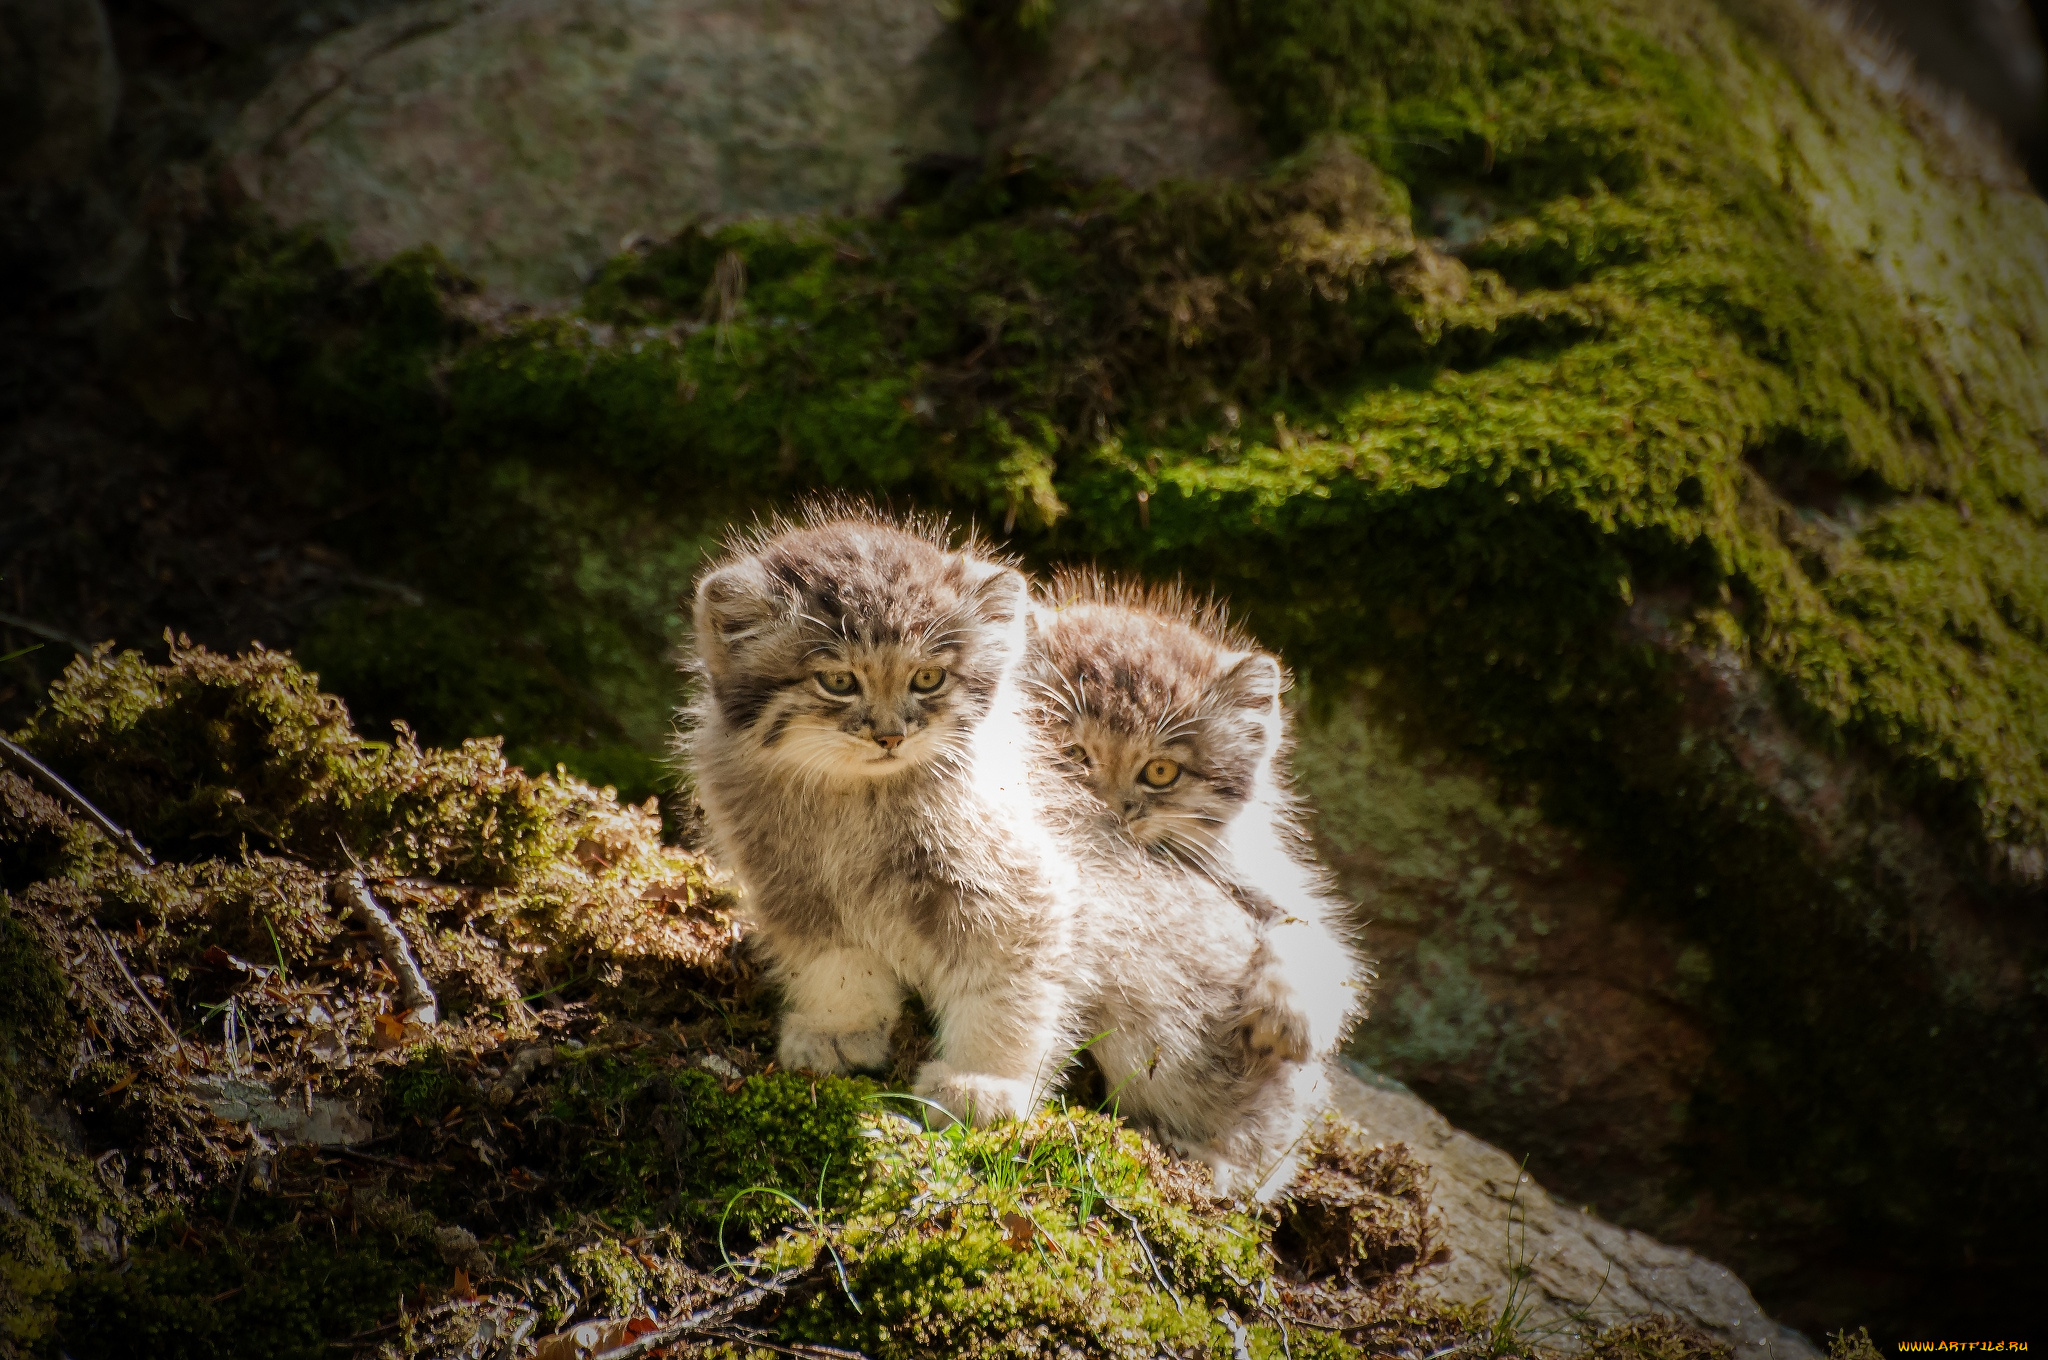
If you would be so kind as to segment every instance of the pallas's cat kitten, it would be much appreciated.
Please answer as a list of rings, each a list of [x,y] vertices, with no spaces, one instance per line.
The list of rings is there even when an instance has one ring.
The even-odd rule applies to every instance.
[[[1345,906],[1327,887],[1301,827],[1300,807],[1286,786],[1285,763],[1291,741],[1281,697],[1288,680],[1278,661],[1232,624],[1219,605],[1194,599],[1177,587],[1113,581],[1086,569],[1060,571],[1041,598],[1031,682],[1043,724],[1061,749],[1071,775],[1121,819],[1131,837],[1158,853],[1194,865],[1234,888],[1262,925],[1262,968],[1247,996],[1246,1041],[1290,1060],[1321,1060],[1334,1051],[1361,1005],[1370,970],[1350,949]]]
[[[1087,1039],[1124,1110],[1213,1166],[1219,1186],[1271,1193],[1283,1185],[1313,1101],[1314,1074],[1302,1065],[1247,1058],[1234,1034],[1258,940],[1253,919],[1212,879],[1139,848],[1068,778],[1028,712],[1018,670],[1026,658],[1031,604],[1026,580],[1011,567],[873,517],[818,515],[735,545],[698,580],[694,613],[699,687],[687,747],[716,850],[741,880],[757,940],[788,999],[777,1053],[784,1065],[826,1072],[882,1064],[905,990],[915,988],[935,1016],[939,1056],[919,1070],[914,1089],[952,1114],[979,1122],[1027,1113]]]

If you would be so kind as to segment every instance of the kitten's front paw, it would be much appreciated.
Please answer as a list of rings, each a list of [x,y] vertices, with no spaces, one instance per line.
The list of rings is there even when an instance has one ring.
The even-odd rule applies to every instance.
[[[1212,1175],[1213,1193],[1220,1197],[1243,1199],[1261,1204],[1270,1203],[1286,1190],[1299,1170],[1301,1158],[1297,1151],[1290,1149],[1268,1159],[1265,1164],[1256,1165],[1239,1159],[1210,1145],[1193,1149],[1192,1155],[1210,1168]]]
[[[1020,1118],[1031,1111],[1034,1096],[1028,1083],[981,1073],[958,1072],[942,1062],[933,1061],[921,1067],[913,1089],[916,1094],[933,1102],[953,1118],[979,1127],[1003,1120]],[[937,1111],[931,1111],[934,1126],[943,1126],[946,1122]]]
[[[784,1021],[777,1051],[777,1060],[785,1070],[805,1070],[828,1075],[842,1073],[852,1069],[873,1069],[886,1067],[889,1056],[889,1027],[884,1025],[853,1031],[835,1031],[804,1024],[792,1017]]]
[[[1301,1062],[1309,1058],[1317,1046],[1311,1019],[1301,1010],[1294,987],[1277,972],[1269,970],[1260,974],[1247,991],[1238,1023],[1239,1033],[1249,1053],[1256,1059]]]

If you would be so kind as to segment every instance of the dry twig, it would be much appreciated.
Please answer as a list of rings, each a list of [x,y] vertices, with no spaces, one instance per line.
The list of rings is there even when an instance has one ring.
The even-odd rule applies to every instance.
[[[756,1307],[772,1296],[786,1292],[795,1281],[811,1271],[811,1267],[797,1267],[779,1273],[747,1290],[637,1337],[625,1344],[600,1353],[591,1360],[633,1360],[669,1345],[689,1333],[714,1327]]]
[[[149,853],[130,832],[115,823],[71,785],[21,746],[4,737],[0,737],[0,746],[88,816],[114,844],[145,868],[154,868],[154,861]]]
[[[101,942],[116,968],[174,1048],[183,1051],[183,1044],[177,1033],[160,1013],[126,965],[116,944],[104,929],[92,925],[91,930]]]
[[[349,872],[335,877],[333,890],[341,904],[352,910],[372,935],[385,962],[399,982],[401,1000],[414,1024],[432,1025],[438,1022],[438,1002],[397,923],[376,901],[361,872]]]

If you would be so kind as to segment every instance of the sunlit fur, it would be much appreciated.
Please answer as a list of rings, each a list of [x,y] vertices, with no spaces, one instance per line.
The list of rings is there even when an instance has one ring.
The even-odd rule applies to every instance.
[[[1089,571],[1061,571],[1041,598],[1035,661],[1028,678],[1071,771],[1143,842],[1213,868],[1225,830],[1251,800],[1262,765],[1270,765],[1275,746],[1274,709],[1284,678],[1278,663],[1233,628],[1215,606],[1200,606],[1175,587],[1112,583]],[[1140,777],[1150,763],[1168,759],[1179,769],[1166,787],[1154,787]]]
[[[1132,836],[1158,854],[1186,861],[1235,888],[1263,925],[1265,970],[1254,987],[1244,1031],[1249,1046],[1294,1061],[1320,1062],[1334,1051],[1361,1005],[1370,969],[1350,951],[1345,905],[1328,887],[1301,830],[1300,808],[1285,784],[1285,764],[1290,742],[1282,696],[1288,680],[1278,662],[1230,623],[1219,605],[1192,599],[1177,588],[1115,582],[1088,571],[1060,572],[1041,597],[1031,686],[1050,739],[1067,753],[1069,773],[1122,820]],[[1162,759],[1179,766],[1177,778],[1161,789],[1139,778],[1149,764]]]
[[[1236,1030],[1260,977],[1258,923],[1216,879],[1139,847],[1070,779],[1028,711],[1021,676],[1032,621],[1023,576],[975,548],[951,549],[940,529],[839,512],[774,526],[734,545],[700,577],[694,599],[697,691],[685,747],[716,850],[741,880],[757,943],[788,997],[777,1054],[785,1066],[826,1072],[882,1065],[904,993],[916,990],[936,1019],[939,1056],[918,1072],[915,1091],[952,1114],[979,1122],[1026,1113],[1087,1041],[1124,1111],[1211,1164],[1221,1187],[1273,1194],[1291,1174],[1300,1128],[1290,1111],[1313,1096],[1314,1071],[1247,1052]],[[853,670],[863,685],[857,704],[822,693],[820,670]],[[921,666],[944,666],[947,682],[929,698],[910,694],[908,679]]]

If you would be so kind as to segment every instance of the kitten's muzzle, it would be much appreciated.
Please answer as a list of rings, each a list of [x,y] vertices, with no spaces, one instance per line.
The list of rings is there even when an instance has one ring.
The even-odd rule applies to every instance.
[[[906,734],[902,733],[884,734],[876,732],[873,736],[874,742],[886,753],[893,754],[903,742]]]

